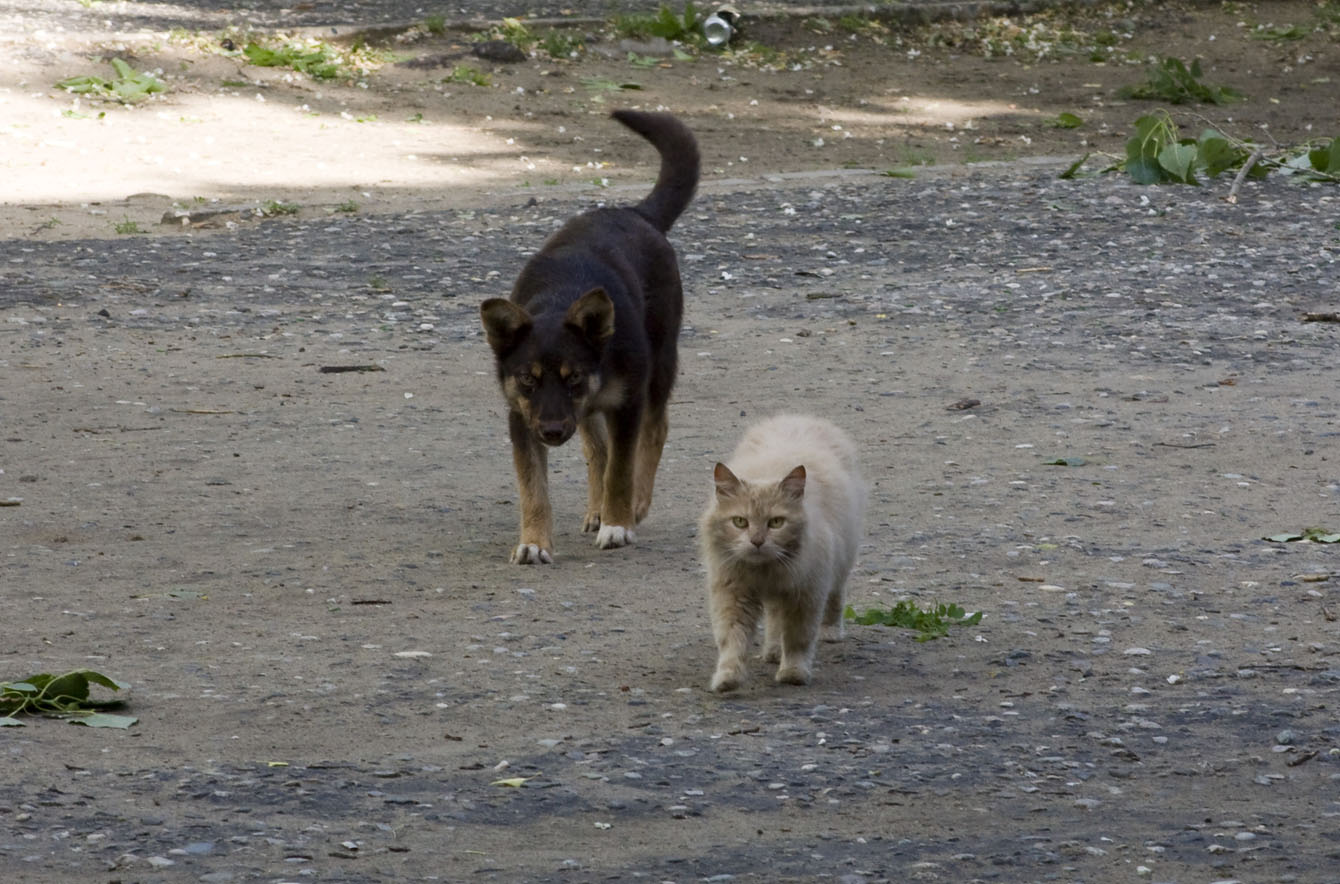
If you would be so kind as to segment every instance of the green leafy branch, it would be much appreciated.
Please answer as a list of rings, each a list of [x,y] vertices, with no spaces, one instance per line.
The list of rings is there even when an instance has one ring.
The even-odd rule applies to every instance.
[[[701,43],[702,37],[700,28],[703,17],[692,2],[686,2],[682,14],[677,14],[663,3],[656,14],[633,14],[616,16],[613,23],[616,32],[625,36],[638,38],[659,37],[669,40],[693,44]]]
[[[242,50],[242,54],[250,64],[262,67],[287,67],[318,79],[337,79],[343,74],[339,57],[329,46],[319,43],[309,46],[290,44],[272,48],[249,42]]]
[[[394,56],[372,49],[361,41],[346,49],[321,40],[308,39],[267,45],[251,40],[242,49],[228,54],[241,56],[250,64],[262,67],[286,67],[320,80],[330,80],[362,76]]]
[[[1300,532],[1288,532],[1271,535],[1261,539],[1273,542],[1294,542],[1301,541],[1330,544],[1335,543],[1340,543],[1340,533],[1328,531],[1320,527],[1309,527]]]
[[[98,700],[90,697],[90,687],[94,684],[116,691],[130,687],[94,670],[79,669],[56,676],[46,673],[37,674],[16,682],[0,682],[0,726],[19,726],[23,724],[16,716],[23,714],[33,714],[70,719],[72,723],[95,727],[127,728],[136,723],[138,719],[129,716],[111,715],[99,710],[120,707],[124,701],[118,699]]]
[[[1122,98],[1159,100],[1174,104],[1205,103],[1220,105],[1244,99],[1243,94],[1230,87],[1213,85],[1202,82],[1202,72],[1199,59],[1194,59],[1189,67],[1178,58],[1166,57],[1152,64],[1143,83],[1122,88],[1118,93]]]
[[[110,80],[94,75],[88,75],[67,78],[56,83],[56,87],[71,93],[114,99],[124,104],[130,104],[146,98],[151,94],[164,92],[166,88],[163,82],[150,74],[136,71],[126,62],[119,58],[113,58],[110,62],[116,73],[115,78]]]
[[[1138,184],[1180,183],[1198,185],[1201,177],[1213,178],[1224,172],[1234,171],[1238,174],[1229,197],[1232,202],[1243,177],[1264,178],[1271,170],[1317,182],[1340,183],[1340,138],[1324,138],[1293,147],[1274,146],[1268,147],[1227,135],[1214,128],[1206,128],[1196,137],[1184,137],[1167,109],[1160,109],[1135,120],[1135,133],[1125,143],[1125,156],[1102,172],[1124,171]],[[1087,159],[1086,155],[1061,174],[1062,179],[1077,177],[1080,168]]]
[[[932,608],[924,609],[909,600],[903,600],[886,609],[870,608],[858,614],[851,606],[847,606],[844,613],[845,618],[861,625],[878,625],[916,630],[915,641],[924,642],[947,636],[949,627],[954,625],[965,626],[978,624],[984,615],[980,610],[970,614],[959,605],[941,603]]]
[[[1201,173],[1212,178],[1227,170],[1241,168],[1253,154],[1245,143],[1232,141],[1214,129],[1206,129],[1196,138],[1183,138],[1168,111],[1161,110],[1141,117],[1135,122],[1135,132],[1126,144],[1126,156],[1122,167],[1138,184],[1175,182],[1198,185],[1197,174]],[[1258,162],[1246,174],[1264,178],[1268,168]]]
[[[523,52],[528,53],[535,46],[539,39],[521,19],[516,17],[505,17],[497,24],[485,31],[477,33],[472,36],[472,42],[497,41],[505,42]]]

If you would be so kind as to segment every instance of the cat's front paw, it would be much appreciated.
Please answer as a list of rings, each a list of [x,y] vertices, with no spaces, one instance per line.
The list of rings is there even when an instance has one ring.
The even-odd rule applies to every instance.
[[[721,693],[737,690],[743,682],[745,673],[743,667],[738,665],[718,664],[710,683],[710,689],[714,692]]]
[[[513,551],[510,557],[511,562],[517,564],[549,564],[553,562],[552,552],[543,546],[536,544],[521,542]]]
[[[837,623],[830,625],[823,625],[821,632],[821,639],[826,642],[837,642],[842,640],[845,635],[845,630],[843,622],[839,620]]]
[[[596,537],[595,544],[598,548],[605,549],[620,547],[632,544],[635,538],[633,530],[622,526],[605,524],[600,526]]]
[[[776,682],[780,684],[807,685],[811,678],[810,668],[793,665],[780,667],[775,676]]]

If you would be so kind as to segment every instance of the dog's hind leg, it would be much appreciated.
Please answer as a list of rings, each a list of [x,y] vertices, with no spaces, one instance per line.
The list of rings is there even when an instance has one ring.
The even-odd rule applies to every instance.
[[[603,549],[628,545],[634,541],[634,494],[636,461],[642,409],[638,407],[626,407],[607,415],[606,424],[610,444],[605,472],[601,510],[601,525],[597,534],[596,545]]]
[[[655,478],[668,432],[668,419],[666,407],[664,403],[647,407],[642,417],[638,440],[634,497],[634,515],[636,523],[640,523],[645,517],[652,501]]]
[[[509,430],[520,497],[520,541],[509,558],[513,563],[528,564],[547,564],[552,562],[552,514],[547,485],[547,451],[534,437],[524,418],[515,411],[509,414]]]
[[[579,424],[583,450],[587,466],[588,490],[588,503],[582,529],[585,533],[595,532],[601,527],[601,507],[603,503],[605,478],[608,460],[609,441],[603,414],[597,412],[587,415]]]

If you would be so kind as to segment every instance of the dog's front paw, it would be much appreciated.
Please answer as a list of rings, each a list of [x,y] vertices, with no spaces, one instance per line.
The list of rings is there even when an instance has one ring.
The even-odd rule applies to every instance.
[[[584,519],[582,529],[583,533],[595,533],[601,526],[601,522],[599,514],[593,512],[586,515]]]
[[[516,564],[549,564],[554,561],[550,550],[539,545],[524,542],[519,544],[511,554],[510,561]]]
[[[632,529],[621,526],[605,524],[600,526],[595,543],[598,548],[607,549],[633,544],[635,537]]]

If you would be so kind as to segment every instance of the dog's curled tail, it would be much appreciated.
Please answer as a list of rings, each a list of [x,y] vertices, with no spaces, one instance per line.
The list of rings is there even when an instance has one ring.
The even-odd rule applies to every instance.
[[[700,159],[695,137],[685,125],[671,114],[628,110],[612,111],[612,117],[650,142],[661,155],[661,163],[657,180],[650,194],[633,208],[663,233],[668,231],[693,198],[700,175]]]

